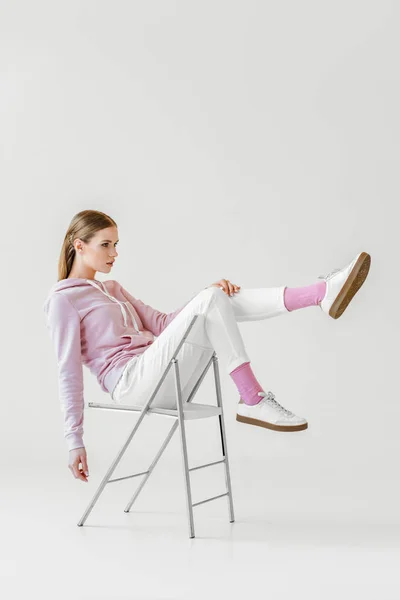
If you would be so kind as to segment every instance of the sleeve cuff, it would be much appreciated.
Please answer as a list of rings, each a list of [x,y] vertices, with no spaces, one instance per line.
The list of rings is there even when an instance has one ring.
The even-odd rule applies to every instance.
[[[73,434],[65,437],[66,440],[68,451],[70,451],[77,448],[81,448],[85,447],[84,444],[82,436],[78,434]]]

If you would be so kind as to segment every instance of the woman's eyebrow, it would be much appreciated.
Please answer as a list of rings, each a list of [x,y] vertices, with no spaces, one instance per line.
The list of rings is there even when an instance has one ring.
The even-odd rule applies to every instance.
[[[101,244],[103,242],[108,242],[112,243],[112,240],[102,240]],[[118,239],[116,243],[120,241]]]

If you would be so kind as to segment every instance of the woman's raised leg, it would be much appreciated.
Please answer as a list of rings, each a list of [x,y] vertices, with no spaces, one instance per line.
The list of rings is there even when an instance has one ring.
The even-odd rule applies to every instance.
[[[183,401],[185,401],[199,375],[215,350],[222,366],[230,373],[243,364],[249,378],[249,358],[232,307],[232,301],[223,291],[215,287],[204,289],[190,301],[148,348],[131,363],[123,376],[114,398],[116,402],[139,405],[144,404],[157,385],[181,339],[195,314],[200,315],[180,351],[178,357],[180,369]],[[261,397],[256,394],[258,403],[263,405],[259,417],[265,427],[287,431],[295,431],[301,424],[306,426],[306,422],[281,406],[268,394],[262,393]],[[170,371],[154,399],[153,406],[175,408],[175,386],[172,372]],[[239,381],[232,377],[244,402],[254,395],[254,388],[250,388],[245,376]]]
[[[324,313],[335,319],[340,317],[363,284],[369,272],[371,261],[371,255],[364,251],[358,253],[347,265],[341,268],[336,268],[326,275],[321,275],[311,284],[304,286],[290,288],[286,286],[263,288],[245,288],[234,294],[231,298],[235,316],[238,321],[258,320],[275,316],[310,306],[319,306]]]
[[[284,314],[302,308],[319,305],[325,294],[326,288],[326,281],[319,281],[315,283],[307,286],[291,288],[285,286],[257,288],[242,288],[230,298],[235,317],[238,322],[263,320]]]

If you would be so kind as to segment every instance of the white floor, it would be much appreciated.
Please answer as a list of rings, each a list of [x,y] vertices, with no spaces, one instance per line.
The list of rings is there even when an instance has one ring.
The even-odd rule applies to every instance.
[[[3,477],[6,493],[1,496],[0,594],[5,599],[37,597],[43,599],[170,599],[271,598],[275,600],[288,598],[326,600],[341,598],[396,600],[400,599],[400,526],[381,523],[369,524],[364,522],[323,520],[319,517],[300,519],[294,508],[296,504],[295,485],[288,503],[287,490],[271,490],[266,479],[262,479],[254,461],[250,464],[235,461],[233,468],[235,524],[229,523],[226,497],[194,508],[196,539],[189,540],[182,472],[160,461],[159,470],[147,484],[128,515],[122,511],[135,488],[135,480],[115,483],[107,486],[83,527],[76,526],[105,471],[92,467],[90,483],[77,482],[69,473],[21,471]],[[224,492],[223,466],[218,465],[192,473],[194,502]],[[285,503],[277,504],[279,493],[285,494]],[[250,487],[248,481],[255,481],[257,485]]]

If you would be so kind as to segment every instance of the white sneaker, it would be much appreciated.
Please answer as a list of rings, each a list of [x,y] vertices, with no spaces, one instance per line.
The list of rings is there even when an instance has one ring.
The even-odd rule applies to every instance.
[[[237,410],[236,420],[240,422],[263,427],[278,431],[297,431],[307,429],[308,425],[307,420],[294,414],[294,413],[286,409],[277,402],[273,393],[270,390],[268,393],[260,392],[257,394],[263,398],[257,405],[248,405],[240,398]]]
[[[326,292],[324,297],[320,304],[320,308],[328,315],[335,319],[340,317],[356,293],[360,288],[364,282],[368,274],[372,257],[367,252],[360,252],[347,266],[341,269],[335,269],[327,275],[320,275],[318,278],[326,281]]]

